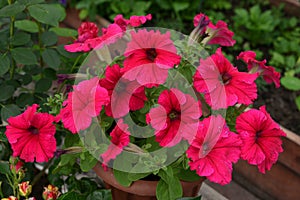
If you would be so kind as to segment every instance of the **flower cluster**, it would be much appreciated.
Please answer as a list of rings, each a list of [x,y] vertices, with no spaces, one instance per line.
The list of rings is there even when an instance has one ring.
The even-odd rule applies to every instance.
[[[177,159],[187,163],[187,167],[183,162],[179,165],[185,170],[195,171],[197,175],[223,185],[231,182],[232,165],[240,159],[246,160],[250,165],[257,165],[259,171],[265,173],[277,161],[279,153],[283,151],[281,137],[286,135],[267,113],[265,106],[245,111],[257,98],[257,86],[255,81],[261,76],[267,83],[273,83],[279,88],[280,74],[270,66],[266,66],[266,60],[257,62],[255,53],[251,51],[242,52],[236,57],[246,63],[248,71],[241,71],[226,58],[220,47],[207,56],[200,56],[195,67],[183,52],[193,47],[197,51],[202,51],[209,45],[232,46],[236,43],[225,21],[218,21],[215,26],[206,15],[201,13],[194,18],[195,28],[191,35],[178,42],[182,37],[173,37],[173,31],[157,29],[133,29],[151,19],[151,15],[143,16],[132,16],[129,20],[120,15],[116,16],[113,24],[102,30],[102,35],[98,37],[98,29],[95,23],[83,22],[78,31],[78,39],[72,44],[66,45],[65,49],[70,52],[91,52],[104,48],[109,49],[110,45],[126,41],[124,52],[105,66],[96,66],[103,69],[103,73],[89,73],[86,79],[73,86],[73,90],[68,93],[59,114],[55,116],[37,111],[38,105],[28,106],[24,113],[8,120],[6,135],[12,147],[14,156],[18,156],[27,162],[46,162],[53,157],[56,150],[55,125],[61,125],[71,133],[86,136],[97,130],[96,125],[100,126],[102,134],[111,141],[96,156],[102,163],[104,168],[113,167],[113,162],[127,152],[144,156],[140,160],[148,159],[148,162],[139,163],[138,159],[132,159],[128,172],[139,165],[145,166],[145,170],[153,166],[151,150],[166,152],[179,146],[185,150]],[[168,158],[156,161],[160,165],[151,172],[158,174],[156,170],[168,166]],[[97,147],[104,142],[103,135],[94,141]],[[27,194],[28,183],[24,183],[21,194]],[[48,187],[43,194],[48,197],[54,190]],[[228,109],[233,110],[233,114],[225,115]],[[137,131],[136,126],[146,131]]]

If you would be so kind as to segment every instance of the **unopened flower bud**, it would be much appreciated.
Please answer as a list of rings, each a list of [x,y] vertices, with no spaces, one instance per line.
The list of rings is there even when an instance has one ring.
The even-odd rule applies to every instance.
[[[20,195],[26,197],[31,193],[32,189],[32,187],[29,183],[29,181],[25,181],[27,182],[23,182],[20,184],[18,184]]]
[[[43,195],[42,195],[44,200],[55,200],[59,197],[60,193],[58,190],[58,187],[56,187],[52,185],[48,185],[48,187],[45,187],[44,190]]]
[[[9,196],[8,198],[3,198],[0,200],[19,200],[17,198],[13,196]]]

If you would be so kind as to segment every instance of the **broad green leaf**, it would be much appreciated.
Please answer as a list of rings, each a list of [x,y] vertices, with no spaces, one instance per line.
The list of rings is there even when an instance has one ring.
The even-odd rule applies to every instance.
[[[15,26],[19,29],[25,31],[33,33],[37,33],[39,31],[38,26],[35,22],[28,20],[19,20],[15,22]]]
[[[43,0],[18,0],[19,3],[24,5],[27,6],[37,4],[46,2]]]
[[[48,30],[54,32],[59,36],[68,37],[76,37],[78,34],[76,30],[71,29],[67,28],[53,27]]]
[[[295,99],[296,104],[298,108],[299,111],[300,109],[300,96],[297,96]]]
[[[4,75],[5,73],[9,71],[10,65],[10,60],[8,54],[0,54],[0,76]]]
[[[281,80],[281,84],[286,88],[290,90],[296,91],[300,90],[300,79],[296,77],[292,77],[284,76],[286,77],[282,77]]]
[[[177,175],[180,180],[187,181],[196,181],[200,179],[199,175],[194,171],[181,169],[179,173]]]
[[[10,174],[10,170],[9,163],[4,161],[0,161],[0,173],[5,174]]]
[[[56,51],[52,49],[45,49],[42,54],[42,57],[46,64],[50,67],[57,70],[59,67],[61,63],[59,54]]]
[[[49,88],[50,90],[50,88],[52,84],[52,80],[47,78],[43,78],[41,79],[36,82],[35,89],[36,92],[46,92]]]
[[[70,191],[60,196],[57,200],[86,200],[84,196],[75,191]]]
[[[57,78],[56,71],[54,69],[50,68],[46,68],[43,70],[43,74],[46,75],[44,76],[52,80],[56,80]]]
[[[23,32],[20,32],[16,33],[12,39],[12,43],[14,46],[18,46],[27,44],[29,42],[31,38],[30,34],[25,33]]]
[[[10,98],[14,94],[14,90],[15,91],[13,86],[9,85],[1,85],[0,88],[1,88],[0,97],[0,101],[4,101]]]
[[[127,187],[131,185],[132,181],[128,178],[128,172],[125,172],[114,169],[113,172],[115,177],[119,184],[120,183],[122,185]]]
[[[46,31],[48,32],[44,32],[41,37],[41,39],[44,45],[46,46],[50,46],[56,44],[58,39],[56,34],[55,33],[51,31]]]
[[[93,192],[94,193],[88,195],[86,200],[112,200],[112,198],[111,191],[109,190],[104,189],[100,190],[97,190]]]
[[[97,163],[97,159],[88,152],[84,152],[85,156],[85,158],[80,160],[80,167],[83,172],[87,172],[93,168],[96,164]]]
[[[14,104],[10,104],[8,105],[4,105],[6,106],[2,107],[1,112],[1,116],[2,120],[6,121],[9,117],[14,116],[16,116],[20,114],[20,110],[18,106]]]
[[[65,17],[66,14],[64,8],[59,4],[37,4],[35,5],[29,6],[28,9],[29,13],[33,18],[42,23],[48,24],[54,26],[58,26],[58,22],[62,21]]]
[[[34,102],[34,96],[32,94],[28,93],[21,93],[16,100],[16,104],[20,107],[24,107],[28,105],[32,105]]]
[[[0,10],[0,17],[8,17],[17,15],[17,14],[22,12],[25,8],[25,6],[20,4],[17,1],[16,3],[9,5],[6,6],[1,9]]]
[[[22,64],[27,65],[37,64],[37,59],[35,55],[32,50],[33,49],[21,47],[19,47],[11,50],[12,56],[14,60],[18,63]]]

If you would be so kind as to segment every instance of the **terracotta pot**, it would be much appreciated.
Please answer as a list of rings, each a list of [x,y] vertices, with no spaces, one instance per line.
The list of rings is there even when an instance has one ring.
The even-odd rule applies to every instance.
[[[111,189],[113,200],[156,200],[156,187],[159,181],[149,181],[139,180],[132,183],[130,187],[121,186],[115,178],[112,170],[110,169],[106,171],[102,168],[101,163],[97,163],[97,165],[93,169],[100,178],[107,184],[107,188]],[[183,189],[183,197],[193,197],[197,196],[202,183],[205,179],[204,178],[194,182],[190,182],[180,181]]]

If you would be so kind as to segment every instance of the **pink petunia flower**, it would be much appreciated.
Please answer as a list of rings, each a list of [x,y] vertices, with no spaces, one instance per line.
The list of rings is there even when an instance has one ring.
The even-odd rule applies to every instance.
[[[119,65],[115,64],[115,65],[107,67],[105,73],[105,78],[100,80],[100,85],[105,88],[106,88],[111,99],[110,103],[105,107],[105,111],[107,115],[116,118],[123,117],[131,110],[133,111],[138,110],[144,107],[144,104],[147,99],[145,92],[145,87],[141,85],[135,81],[130,81],[122,77],[123,73]]]
[[[244,51],[246,52],[241,52],[237,58],[243,60],[247,65],[248,70],[251,72],[259,72],[260,74],[267,83],[271,83],[273,82],[277,88],[280,87],[280,73],[276,71],[275,71],[274,67],[270,66],[266,66],[266,60],[260,61],[258,61],[254,58],[256,58],[256,53],[252,51]]]
[[[53,116],[47,113],[37,113],[38,104],[33,104],[32,106],[28,106],[24,113],[14,117],[10,117],[8,120],[9,125],[7,125],[5,133],[12,148],[13,152],[13,156],[18,156],[26,162],[34,162],[34,160],[37,162],[46,162],[53,157],[56,149],[56,140],[54,136],[56,131],[55,125],[53,124],[54,118]]]
[[[258,73],[251,74],[243,72],[239,72],[224,56],[221,51],[221,48],[218,48],[215,54],[205,59],[200,59],[200,63],[194,76],[194,81],[193,83],[196,90],[203,93],[207,103],[214,109],[227,108],[228,106],[232,106],[238,103],[248,105],[252,103],[257,97],[257,88],[255,83]]]
[[[77,85],[73,87],[74,91],[68,94],[68,99],[62,104],[65,106],[60,112],[57,118],[62,121],[64,127],[71,131],[72,133],[76,133],[87,128],[91,125],[92,118],[98,116],[101,110],[103,105],[107,105],[109,102],[109,98],[107,90],[99,85],[99,79],[96,77],[89,80],[82,81]]]
[[[127,31],[126,30],[128,26],[135,27],[139,26],[143,24],[148,20],[151,20],[153,15],[149,14],[145,16],[131,16],[129,20],[125,19],[121,13],[114,18],[114,23],[120,26],[123,31]]]
[[[170,38],[170,32],[166,32],[165,34],[160,33],[160,31],[154,31],[140,30],[137,32],[132,31],[131,34],[132,40],[129,42],[124,54],[126,58],[124,62],[124,67],[122,70],[127,73],[123,76],[131,81],[135,80],[142,85],[151,84],[161,84],[165,82],[167,78],[168,74],[168,69],[172,68],[180,63],[181,57],[176,54],[177,50]]]
[[[208,16],[207,16],[202,13],[200,13],[194,17],[194,26],[196,27],[203,22],[203,18],[205,21],[209,21],[208,25],[198,34],[202,34],[203,39],[202,43],[206,44],[206,43],[211,45],[214,44],[218,44],[222,46],[233,46],[236,42],[233,38],[234,33],[228,29],[227,24],[227,23],[221,20],[218,21],[216,25],[215,25],[209,20]]]
[[[197,102],[192,96],[183,93],[177,89],[173,88],[169,90],[171,91],[165,90],[159,95],[158,102],[159,106],[151,109],[149,113],[146,117],[147,123],[151,125],[155,130],[156,141],[162,146],[170,147],[175,145],[179,143],[182,139],[188,140],[190,142],[192,141],[196,133],[197,128],[199,119],[201,117],[202,113],[199,102]]]
[[[114,159],[123,151],[123,147],[127,146],[129,144],[130,138],[129,140],[130,133],[128,130],[128,125],[123,122],[123,119],[119,119],[116,126],[110,134],[111,136],[111,143],[108,148],[107,151],[102,154],[101,157],[103,159],[102,166],[103,166],[105,170],[107,165],[108,165],[109,161]]]
[[[275,123],[267,112],[264,105],[258,110],[252,109],[243,113],[237,117],[236,122],[236,130],[240,135],[243,142],[242,149],[241,158],[248,161],[248,163],[253,165],[257,165],[260,172],[265,174],[265,170],[270,170],[271,166],[278,160],[279,153],[283,151],[282,147],[282,143],[281,136],[286,136],[286,134],[282,131],[277,123]]]
[[[227,184],[231,181],[232,168],[232,164],[238,161],[240,157],[240,147],[242,143],[240,136],[230,131],[226,124],[225,119],[219,115],[214,117],[213,115],[200,122],[197,134],[186,152],[187,156],[190,160],[189,165],[191,170],[196,170],[197,175],[207,177],[210,181],[218,183],[222,185]]]

